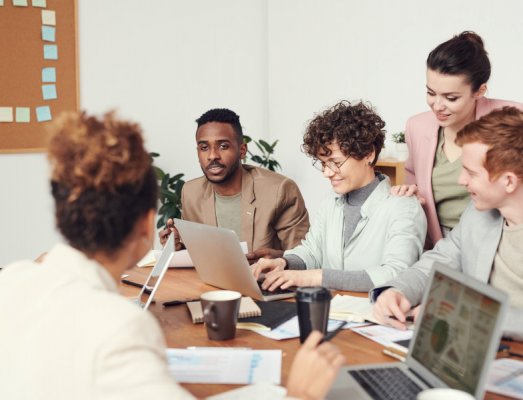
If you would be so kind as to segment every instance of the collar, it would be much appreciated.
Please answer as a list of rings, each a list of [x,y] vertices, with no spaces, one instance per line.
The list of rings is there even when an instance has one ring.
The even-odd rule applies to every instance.
[[[389,177],[385,175],[381,174],[377,174],[376,177],[380,182],[378,184],[361,207],[361,213],[362,217],[371,217],[376,210],[380,203],[385,199],[390,196],[390,190],[391,186]],[[345,194],[337,194],[335,198],[335,204],[339,207],[344,207],[345,201]]]
[[[88,258],[85,254],[69,245],[60,243],[55,245],[44,259],[43,266],[47,265],[59,270],[63,270],[64,274],[77,276],[79,280],[90,283],[94,287],[111,292],[118,293],[118,289],[116,283],[106,269],[96,261]]]

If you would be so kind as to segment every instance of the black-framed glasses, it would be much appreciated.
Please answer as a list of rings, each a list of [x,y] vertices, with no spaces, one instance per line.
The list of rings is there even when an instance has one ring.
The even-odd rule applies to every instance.
[[[341,168],[346,161],[351,157],[349,155],[346,159],[340,162],[336,162],[331,160],[324,162],[318,159],[314,159],[312,163],[312,164],[318,171],[323,172],[325,168],[326,167],[327,167],[333,172],[337,174],[341,172]]]

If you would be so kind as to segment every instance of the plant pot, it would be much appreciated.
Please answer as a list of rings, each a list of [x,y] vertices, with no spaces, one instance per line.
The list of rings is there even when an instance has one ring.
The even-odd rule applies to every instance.
[[[408,157],[408,148],[406,143],[395,143],[395,157],[400,161],[405,161]]]

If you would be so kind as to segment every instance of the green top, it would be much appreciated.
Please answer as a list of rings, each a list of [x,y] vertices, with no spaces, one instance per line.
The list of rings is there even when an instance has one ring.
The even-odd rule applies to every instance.
[[[457,183],[462,167],[461,157],[450,163],[443,150],[444,139],[442,127],[438,134],[438,142],[432,174],[432,188],[438,217],[441,226],[451,229],[458,223],[460,217],[470,200],[469,194],[465,187]]]
[[[238,238],[241,238],[241,192],[232,196],[222,196],[216,193],[215,194],[215,209],[218,228],[219,227],[225,228],[233,230],[237,234]]]

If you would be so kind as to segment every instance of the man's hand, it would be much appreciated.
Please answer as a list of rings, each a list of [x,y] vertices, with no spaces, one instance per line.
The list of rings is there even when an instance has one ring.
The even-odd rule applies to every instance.
[[[262,273],[266,273],[266,272],[278,270],[278,271],[282,271],[286,268],[286,263],[285,259],[281,258],[271,259],[265,258],[261,258],[256,263],[252,265],[252,272],[255,278],[258,279]]]
[[[313,331],[308,337],[297,353],[292,364],[287,384],[287,394],[291,397],[309,400],[324,399],[337,375],[340,368],[344,363],[345,359],[336,346],[329,342],[325,342],[318,346],[319,343],[322,338],[322,334],[317,331]]]
[[[415,195],[417,197],[420,204],[424,205],[426,202],[425,198],[421,196],[420,195],[418,190],[417,185],[413,184],[411,185],[401,185],[393,186],[390,191],[391,194],[395,196],[405,196],[410,197]]]
[[[411,305],[405,296],[399,291],[393,288],[391,288],[382,292],[378,297],[376,302],[373,307],[373,316],[382,324],[391,326],[395,328],[404,330],[407,329],[407,314],[410,315]],[[417,309],[414,315],[417,316]]]
[[[321,285],[322,279],[322,269],[316,269],[314,270],[273,270],[265,275],[265,279],[262,284],[262,288],[266,290],[273,291],[280,287],[282,289],[286,289],[293,286],[303,287],[304,286],[317,286]]]
[[[184,249],[184,246],[182,242],[181,244],[179,233],[175,227],[173,219],[168,219],[167,224],[165,228],[159,232],[159,237],[161,245],[164,246],[171,233],[175,234],[175,239],[174,244],[176,252],[177,251]]]
[[[283,255],[283,250],[278,250],[270,248],[260,248],[252,252],[246,254],[246,256],[250,264],[256,263],[260,258],[266,258],[270,259],[281,258]]]

